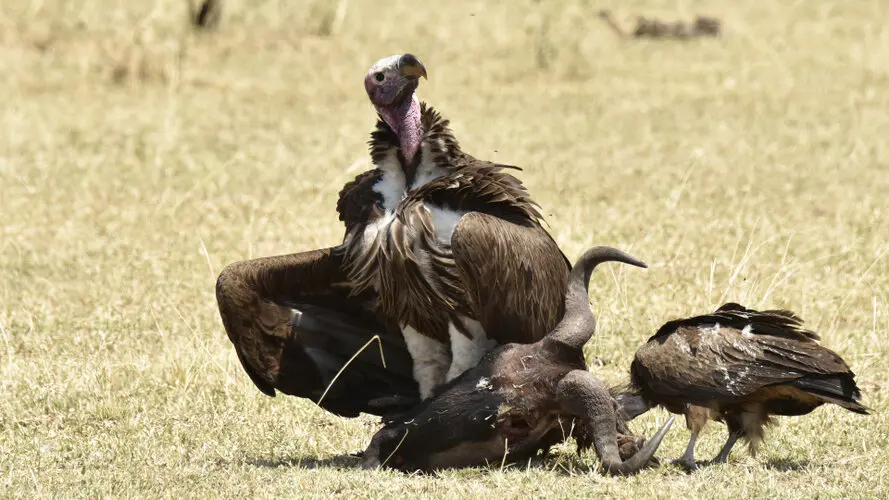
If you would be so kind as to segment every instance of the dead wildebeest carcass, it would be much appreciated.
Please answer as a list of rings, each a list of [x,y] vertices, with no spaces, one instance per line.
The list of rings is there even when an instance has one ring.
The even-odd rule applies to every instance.
[[[487,353],[478,365],[437,390],[435,394],[416,407],[388,423],[373,438],[363,457],[362,465],[367,468],[385,466],[407,471],[473,466],[495,463],[524,461],[571,435],[577,440],[579,450],[593,445],[606,471],[612,474],[632,474],[646,466],[672,423],[671,417],[638,452],[623,460],[617,437],[627,431],[620,423],[615,401],[602,381],[587,371],[582,349],[594,332],[596,322],[588,304],[588,282],[593,269],[602,262],[615,261],[646,268],[644,263],[618,250],[607,247],[596,247],[589,250],[578,260],[570,274],[564,317],[551,333],[534,344],[507,344]]]

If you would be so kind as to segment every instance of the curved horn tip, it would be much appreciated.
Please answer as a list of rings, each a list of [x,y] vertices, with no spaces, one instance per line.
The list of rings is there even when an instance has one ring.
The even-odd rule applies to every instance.
[[[671,415],[668,419],[658,430],[633,457],[626,461],[621,463],[608,463],[604,464],[607,472],[612,475],[629,475],[636,474],[645,467],[654,455],[675,420],[675,415]]]
[[[582,262],[592,260],[598,263],[613,261],[620,262],[642,268],[648,268],[646,263],[624,251],[610,246],[600,245],[588,249],[575,264],[575,267]]]

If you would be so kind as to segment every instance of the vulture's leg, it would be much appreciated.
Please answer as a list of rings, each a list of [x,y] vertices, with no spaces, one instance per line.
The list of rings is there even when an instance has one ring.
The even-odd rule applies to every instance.
[[[694,458],[694,449],[699,434],[706,424],[709,418],[709,409],[688,404],[685,415],[687,428],[690,432],[689,442],[685,451],[682,456],[673,462],[691,470],[697,469],[697,465]]]
[[[418,387],[419,395],[422,399],[426,399],[433,393],[434,389],[444,383],[451,360],[450,346],[417,331],[412,326],[403,326],[402,332],[406,347],[413,361],[412,373]]]
[[[477,365],[487,351],[495,345],[493,341],[489,341],[484,330],[479,322],[461,315],[460,320],[466,328],[466,333],[452,322],[448,327],[451,347],[451,362],[445,380],[447,382],[451,381],[467,370]]]
[[[741,437],[742,433],[740,431],[730,432],[728,439],[721,450],[718,454],[711,462],[713,464],[717,464],[726,463],[729,454],[737,440]]]
[[[724,418],[729,431],[729,435],[723,447],[716,457],[709,463],[716,464],[726,463],[728,456],[737,440],[744,434],[744,432],[741,420],[739,416],[735,414],[725,415]]]

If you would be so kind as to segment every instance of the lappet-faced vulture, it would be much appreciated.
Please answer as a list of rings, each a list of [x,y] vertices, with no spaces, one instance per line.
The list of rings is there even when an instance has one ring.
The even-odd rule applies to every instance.
[[[724,421],[728,427],[729,437],[713,463],[725,462],[735,442],[742,437],[748,441],[750,452],[754,455],[763,437],[764,426],[771,423],[773,415],[794,416],[807,414],[825,403],[833,403],[853,412],[867,415],[868,411],[859,401],[861,396],[849,366],[838,354],[820,345],[816,334],[803,328],[802,320],[792,312],[781,310],[757,311],[729,302],[710,314],[668,322],[637,351],[631,366],[632,391],[618,396],[630,419],[657,404],[673,413],[684,414],[691,436],[686,451],[677,462],[689,468],[695,468],[694,449],[697,436],[708,420]]]
[[[531,343],[545,336],[558,321],[564,310],[563,298],[570,264],[541,223],[541,215],[519,180],[503,171],[507,166],[479,160],[462,151],[447,122],[435,111],[418,100],[414,92],[427,70],[413,54],[384,57],[367,72],[364,87],[380,118],[369,144],[375,168],[358,176],[341,191],[338,209],[347,231],[343,246],[347,280],[354,293],[372,292],[378,296],[380,312],[400,328],[414,363],[413,374],[422,397],[427,397],[436,387],[475,365],[493,345],[511,342]]]
[[[225,329],[247,374],[262,392],[273,397],[276,391],[311,399],[337,415],[354,416],[362,412],[385,416],[397,414],[429,395],[437,386],[475,364],[494,343],[533,343],[552,329],[564,313],[564,294],[570,264],[541,224],[539,211],[518,179],[502,171],[512,167],[479,160],[463,152],[445,119],[414,96],[420,78],[426,76],[426,69],[414,55],[406,54],[379,60],[366,75],[363,85],[380,118],[369,142],[374,168],[357,176],[343,188],[336,208],[346,228],[343,244],[331,248],[233,263],[223,270],[217,282],[217,300]],[[351,359],[375,335],[379,336],[382,351],[373,345]]]

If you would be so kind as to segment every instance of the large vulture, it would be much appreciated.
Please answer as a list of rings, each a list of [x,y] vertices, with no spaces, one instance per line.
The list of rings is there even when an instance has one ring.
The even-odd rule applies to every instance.
[[[413,95],[420,77],[427,75],[425,68],[411,53],[383,58],[370,69],[365,78],[365,88],[380,117],[369,144],[375,168],[360,175],[342,190],[337,208],[347,228],[343,248],[349,286],[356,293],[372,291],[378,296],[381,313],[399,326],[413,361],[413,372],[421,397],[428,397],[436,387],[476,364],[493,345],[511,342],[530,343],[542,338],[562,316],[564,294],[570,263],[541,224],[538,209],[519,180],[502,171],[509,167],[477,159],[463,152],[444,118]]]
[[[691,436],[686,451],[677,462],[689,468],[695,468],[694,449],[697,436],[708,420],[725,421],[730,435],[713,463],[724,463],[737,439],[743,437],[748,441],[750,452],[754,455],[763,437],[764,426],[772,422],[771,415],[795,416],[807,414],[825,403],[833,403],[856,413],[867,414],[869,410],[860,404],[860,393],[849,366],[838,354],[820,345],[816,334],[803,328],[801,319],[792,312],[781,310],[757,311],[729,302],[710,314],[668,322],[637,351],[631,366],[632,392],[618,396],[631,418],[658,404],[675,414],[684,414]]]
[[[222,271],[217,283],[217,298],[224,326],[246,372],[263,393],[274,396],[275,391],[312,399],[331,412],[347,417],[363,412],[386,416],[395,414],[429,396],[436,387],[476,364],[484,353],[496,343],[532,343],[554,328],[564,312],[564,295],[570,264],[541,224],[539,211],[518,179],[502,171],[510,167],[476,159],[463,152],[444,118],[414,96],[420,78],[426,76],[426,69],[414,55],[406,54],[381,59],[366,75],[365,88],[380,117],[371,138],[370,151],[375,168],[357,176],[343,188],[336,208],[347,229],[341,246],[309,252],[233,263]],[[366,348],[340,373],[346,362],[376,334],[383,346]]]

